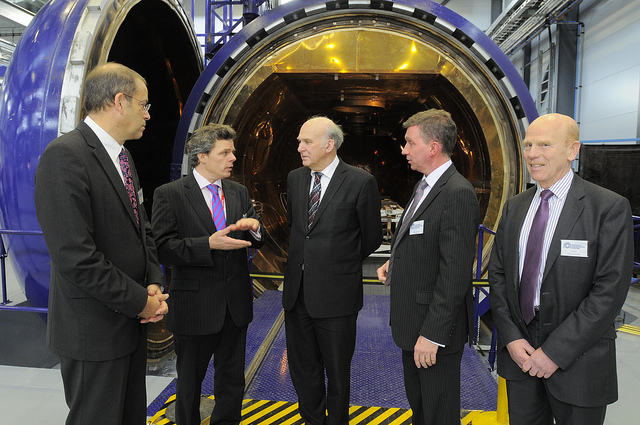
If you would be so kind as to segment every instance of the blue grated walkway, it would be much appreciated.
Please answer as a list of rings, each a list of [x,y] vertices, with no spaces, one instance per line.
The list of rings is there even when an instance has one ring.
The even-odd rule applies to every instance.
[[[364,295],[364,306],[359,315],[356,348],[352,364],[351,389],[351,403],[355,406],[368,406],[389,407],[405,409],[410,408],[405,396],[402,374],[401,351],[393,342],[389,325],[389,295]],[[248,385],[244,397],[253,400],[274,400],[286,402],[297,402],[297,397],[289,376],[284,326],[277,333],[274,342],[254,378]],[[474,349],[467,346],[463,355],[461,371],[461,408],[465,410],[496,410],[497,390],[497,383],[490,373],[487,362]],[[267,291],[254,302],[254,319],[248,329],[246,365],[250,363],[281,310],[281,293],[277,291]],[[154,415],[175,392],[175,379],[148,408],[149,417]],[[203,395],[213,394],[213,367],[211,363],[202,388]]]

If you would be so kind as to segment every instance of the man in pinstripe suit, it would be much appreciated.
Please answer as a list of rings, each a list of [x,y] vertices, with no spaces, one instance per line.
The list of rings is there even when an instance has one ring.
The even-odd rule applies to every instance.
[[[211,124],[197,130],[187,144],[187,152],[193,171],[183,178],[159,187],[155,193],[152,217],[152,222],[160,263],[173,266],[170,288],[172,313],[168,318],[168,327],[174,334],[178,371],[176,413],[176,423],[183,425],[200,425],[199,407],[201,388],[212,354],[214,355],[214,394],[216,403],[211,416],[210,424],[238,424],[241,419],[242,398],[244,393],[244,369],[247,325],[252,321],[252,286],[248,270],[246,247],[259,248],[264,242],[264,230],[254,209],[246,187],[229,180],[235,158],[234,145],[235,131],[227,125]],[[219,214],[212,215],[219,207],[225,212],[222,223]]]
[[[412,169],[424,174],[416,188],[393,239],[390,260],[377,270],[379,279],[391,287],[391,304],[390,323],[395,343],[403,350],[402,355],[406,394],[413,412],[413,425],[460,425],[460,366],[464,344],[468,341],[472,308],[471,289],[476,230],[479,219],[479,208],[474,188],[455,168],[450,159],[457,140],[457,128],[448,112],[433,109],[415,114],[404,123],[406,144],[402,151]]]

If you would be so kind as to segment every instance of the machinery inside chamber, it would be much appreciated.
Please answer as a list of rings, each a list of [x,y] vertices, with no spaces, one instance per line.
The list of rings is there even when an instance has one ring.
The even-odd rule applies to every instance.
[[[422,177],[418,172],[411,170],[401,152],[405,133],[402,123],[414,113],[431,108],[441,108],[451,112],[458,127],[459,137],[452,159],[457,169],[475,186],[483,217],[489,204],[491,181],[491,167],[486,141],[475,116],[462,95],[442,76],[430,74],[341,74],[337,76],[325,73],[273,73],[247,99],[232,125],[238,132],[236,146],[238,159],[234,169],[234,177],[250,187],[254,199],[261,208],[261,215],[271,237],[266,247],[275,254],[263,257],[262,267],[272,271],[283,270],[288,236],[286,226],[286,178],[289,171],[301,166],[297,138],[300,127],[310,116],[325,115],[344,127],[345,139],[337,154],[348,163],[364,169],[375,175],[383,200],[403,206],[409,201],[414,184]]]

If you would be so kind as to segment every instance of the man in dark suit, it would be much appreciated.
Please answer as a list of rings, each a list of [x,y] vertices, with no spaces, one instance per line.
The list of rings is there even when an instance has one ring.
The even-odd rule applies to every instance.
[[[50,349],[59,355],[66,400],[70,410],[66,424],[144,424],[146,420],[146,329],[141,323],[160,320],[167,311],[166,297],[161,291],[163,279],[149,225],[142,203],[141,190],[134,165],[123,146],[126,140],[139,139],[150,116],[146,83],[139,74],[119,64],[109,63],[93,69],[85,81],[84,107],[89,116],[74,130],[52,141],[42,155],[36,172],[35,191],[36,212],[51,258],[47,338]]]
[[[235,131],[227,125],[210,124],[195,131],[187,144],[187,154],[193,170],[187,176],[158,188],[155,192],[152,225],[161,263],[172,266],[172,279],[170,285],[170,313],[168,317],[168,328],[173,332],[177,357],[176,423],[183,425],[199,425],[201,420],[199,411],[201,388],[212,354],[214,356],[214,388],[215,404],[210,420],[210,424],[238,424],[241,419],[241,408],[245,385],[244,372],[247,327],[253,316],[252,282],[249,276],[247,247],[259,248],[264,242],[264,232],[246,187],[229,179],[236,156],[234,145]]]
[[[460,366],[464,344],[468,341],[472,308],[471,289],[476,231],[479,218],[479,208],[474,188],[455,168],[450,159],[457,139],[457,129],[448,112],[433,109],[415,114],[404,123],[406,144],[402,151],[411,167],[423,174],[405,211],[392,241],[390,260],[377,270],[379,279],[391,287],[390,322],[395,343],[401,348],[406,394],[413,412],[413,424],[447,425],[460,423]]]
[[[559,114],[547,114],[533,121],[527,131],[524,142],[524,160],[536,186],[508,200],[504,206],[489,265],[490,297],[492,316],[498,330],[498,374],[506,379],[511,424],[543,425],[562,424],[603,424],[606,405],[617,400],[617,387],[614,320],[625,300],[631,279],[633,254],[632,218],[629,202],[619,195],[583,180],[571,171],[571,162],[576,156],[580,147],[578,126],[572,118]]]
[[[288,358],[291,378],[299,398],[299,412],[308,425],[347,425],[350,393],[350,366],[355,346],[357,314],[363,305],[362,262],[382,243],[382,230],[380,212],[381,203],[377,185],[373,176],[361,169],[348,165],[337,157],[337,149],[342,145],[343,133],[339,126],[326,117],[313,117],[302,125],[298,138],[298,149],[304,166],[291,172],[287,180],[287,208],[290,237],[288,260],[285,272],[283,300]],[[329,387],[325,389],[325,369]]]

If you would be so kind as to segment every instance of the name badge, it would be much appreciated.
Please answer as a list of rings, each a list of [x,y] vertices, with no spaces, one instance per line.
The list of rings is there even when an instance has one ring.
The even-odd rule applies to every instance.
[[[424,230],[424,220],[420,220],[412,223],[410,229],[410,235],[416,235],[423,234]]]
[[[584,240],[561,240],[561,256],[577,257],[588,258],[588,241]]]
[[[144,201],[143,194],[143,190],[144,189],[140,188],[137,194],[138,198],[139,205],[140,203],[141,205]]]

